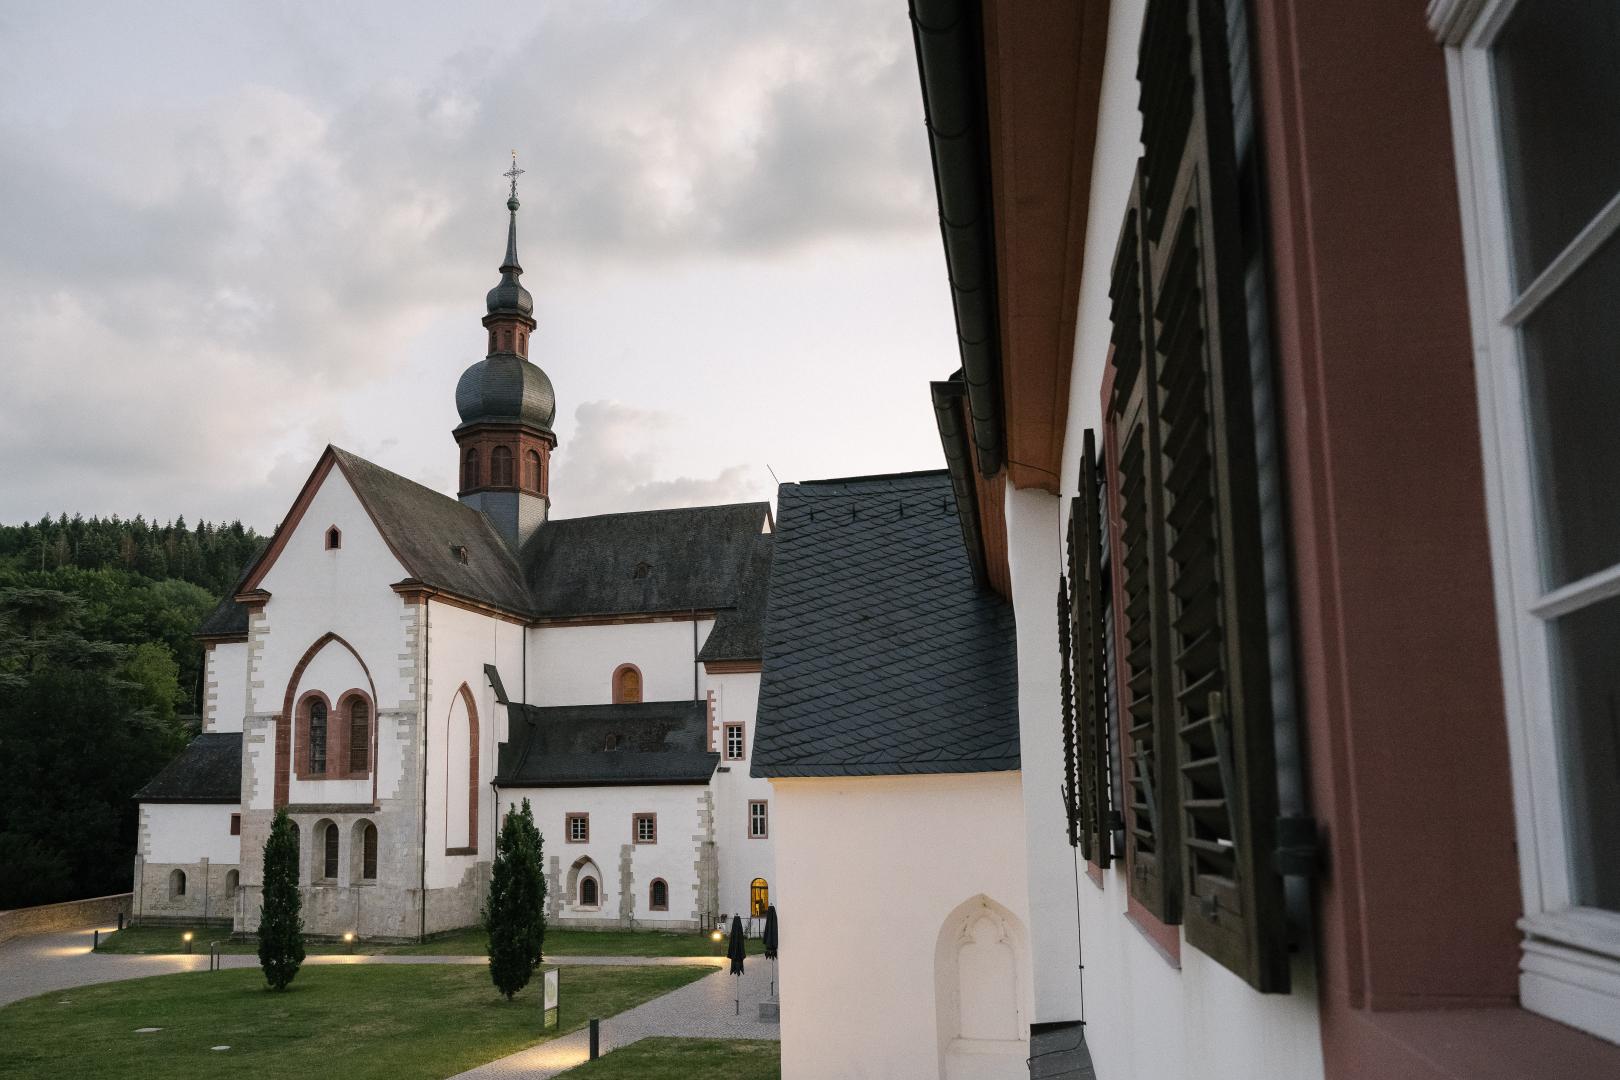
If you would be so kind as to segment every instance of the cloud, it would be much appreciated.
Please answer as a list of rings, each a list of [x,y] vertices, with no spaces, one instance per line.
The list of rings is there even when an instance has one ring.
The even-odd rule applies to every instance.
[[[397,432],[350,430],[342,402],[374,391],[435,321],[476,311],[504,241],[499,174],[507,146],[524,149],[522,248],[531,268],[589,278],[605,268],[741,258],[768,262],[840,239],[926,234],[935,224],[915,69],[903,6],[827,0],[757,4],[667,2],[563,4],[503,16],[530,19],[473,48],[459,22],[434,54],[432,25],[412,27],[420,62],[388,55],[390,35],[319,39],[359,31],[327,20],[321,31],[252,22],[287,17],[245,8],[235,15],[263,32],[232,35],[250,78],[192,92],[146,93],[203,52],[202,68],[227,75],[236,59],[184,34],[185,21],[148,31],[148,41],[85,43],[81,72],[63,43],[99,32],[70,8],[29,21],[68,66],[48,80],[0,74],[0,226],[0,352],[7,392],[0,396],[0,521],[52,511],[243,514],[263,525],[280,511],[254,502],[282,490],[272,476],[330,440],[361,446]],[[595,482],[650,504],[724,496],[747,485],[729,471],[713,478],[623,482],[601,473]],[[148,60],[111,73],[94,61],[109,54]],[[454,6],[415,13],[412,24],[458,18]]]
[[[712,477],[658,478],[668,448],[680,433],[678,418],[672,413],[632,406],[615,401],[594,401],[581,404],[575,411],[576,429],[565,451],[560,448],[553,467],[552,486],[553,513],[559,517],[580,517],[603,513],[764,500],[771,489],[760,466],[735,465],[723,468]]]

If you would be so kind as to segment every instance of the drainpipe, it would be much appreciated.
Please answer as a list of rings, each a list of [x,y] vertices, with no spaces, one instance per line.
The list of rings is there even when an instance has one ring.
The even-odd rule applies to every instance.
[[[422,779],[422,792],[419,810],[421,821],[420,872],[419,885],[419,940],[425,940],[426,904],[427,794],[427,774],[429,750],[429,726],[430,710],[429,705],[431,626],[431,598],[424,594],[423,601],[423,682],[421,712],[422,726],[420,764]]]
[[[693,651],[693,701],[698,700],[699,694],[698,627],[695,606],[691,611]]]

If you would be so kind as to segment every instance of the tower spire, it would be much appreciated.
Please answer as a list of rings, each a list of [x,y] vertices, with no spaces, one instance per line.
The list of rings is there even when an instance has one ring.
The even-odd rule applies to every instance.
[[[502,175],[510,180],[510,192],[507,204],[510,214],[508,242],[505,260],[501,268],[504,274],[521,274],[522,269],[519,263],[516,248],[516,213],[520,206],[517,194],[517,178],[525,173],[517,164],[517,152],[514,148],[511,152],[512,160],[510,169]]]
[[[517,163],[517,152],[513,149],[511,167],[503,176],[510,180],[509,197],[506,204],[509,211],[509,225],[506,252],[501,268],[501,281],[487,294],[487,309],[490,315],[514,315],[528,321],[528,327],[532,329],[533,300],[519,280],[523,271],[517,255],[516,214],[520,204],[517,194],[517,178],[525,172]]]

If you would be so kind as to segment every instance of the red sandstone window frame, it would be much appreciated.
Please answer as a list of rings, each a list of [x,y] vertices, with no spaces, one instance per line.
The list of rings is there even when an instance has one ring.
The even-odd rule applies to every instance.
[[[656,878],[649,884],[648,903],[650,911],[668,912],[669,908],[669,891],[667,882],[662,878]],[[663,903],[658,902],[658,890],[661,885],[663,889]]]
[[[730,761],[736,761],[745,760],[747,751],[745,723],[741,722],[728,722],[723,725],[722,740],[724,759]],[[732,738],[734,732],[736,736],[736,753],[732,749]]]
[[[758,799],[748,801],[748,839],[769,839],[769,819],[768,800]]]
[[[490,485],[497,487],[516,487],[515,462],[511,449],[504,445],[496,445],[490,452]]]
[[[461,477],[461,487],[463,491],[469,491],[480,487],[480,458],[479,451],[475,448],[470,448],[463,454]]]
[[[637,845],[656,845],[658,841],[657,830],[657,814],[653,812],[635,812],[632,819],[632,833],[633,843]],[[649,835],[644,839],[642,825],[647,825]]]
[[[336,550],[341,548],[342,540],[342,533],[339,527],[334,524],[329,526],[324,535],[326,550]]]
[[[330,736],[333,711],[332,703],[324,692],[317,690],[309,690],[299,697],[295,710],[294,739],[294,774],[298,780],[327,780],[339,777]],[[318,773],[312,771],[311,760],[312,738],[312,705],[318,701],[325,711],[327,729],[325,735],[325,760],[323,770]]]
[[[524,453],[524,468],[523,487],[530,492],[538,493],[543,490],[543,464],[540,454],[531,448]]]
[[[588,812],[566,812],[565,817],[565,843],[589,844],[590,838],[590,827],[589,820],[590,816]],[[574,825],[580,823],[582,835],[576,839]]]
[[[375,753],[375,708],[367,691],[357,687],[348,689],[338,696],[336,709],[329,712],[328,725],[328,779],[364,779],[370,777]],[[354,746],[353,738],[354,730],[352,711],[356,703],[362,704],[365,710],[365,732],[366,766],[356,770],[352,758]],[[332,744],[332,728],[334,715],[343,734],[336,757],[337,769],[331,769],[334,758]]]
[[[611,685],[611,699],[613,704],[630,703],[642,703],[645,699],[645,680],[639,667],[631,663],[623,663],[614,670]],[[627,688],[628,679],[633,675],[635,680],[633,695]]]

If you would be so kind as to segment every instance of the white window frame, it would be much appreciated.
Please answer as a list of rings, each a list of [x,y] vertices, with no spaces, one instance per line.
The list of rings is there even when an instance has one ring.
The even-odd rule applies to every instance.
[[[1620,593],[1620,565],[1549,591],[1543,587],[1519,326],[1620,228],[1620,196],[1616,196],[1535,280],[1521,290],[1513,280],[1501,139],[1489,48],[1521,0],[1430,0],[1429,25],[1446,50],[1477,379],[1495,593],[1501,649],[1523,905],[1520,997],[1525,1008],[1620,1043],[1620,913],[1576,906],[1572,897],[1563,773],[1560,764],[1550,637],[1552,619]]]
[[[769,805],[768,800],[760,799],[749,800],[748,811],[748,839],[769,839]],[[756,832],[755,825],[756,818],[754,813],[757,808],[760,812],[758,821],[764,827]]]

